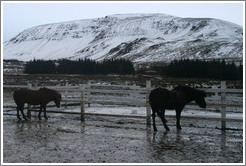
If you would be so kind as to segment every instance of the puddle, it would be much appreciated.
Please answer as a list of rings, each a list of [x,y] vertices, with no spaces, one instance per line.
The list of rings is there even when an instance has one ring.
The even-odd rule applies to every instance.
[[[57,117],[51,118],[47,121],[39,121],[33,117],[29,122],[21,121],[17,121],[16,117],[10,116],[3,116],[3,162],[6,163],[205,163],[243,163],[243,141],[242,130],[234,131],[222,131],[215,128],[213,122],[205,122],[201,123],[193,120],[186,120],[181,131],[176,130],[175,125],[170,124],[171,131],[167,132],[162,125],[158,122],[158,132],[153,132],[152,127],[146,126],[145,119],[133,119],[110,117],[87,117],[83,124],[73,116],[69,116],[61,118]],[[190,126],[189,124],[207,124],[206,128]]]

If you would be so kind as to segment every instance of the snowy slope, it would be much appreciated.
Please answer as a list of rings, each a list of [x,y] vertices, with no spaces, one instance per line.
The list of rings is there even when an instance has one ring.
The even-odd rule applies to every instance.
[[[112,15],[101,18],[74,21],[52,24],[42,25],[25,30],[9,41],[5,42],[3,46],[4,59],[15,59],[27,61],[33,59],[55,59],[66,58],[70,59],[87,58],[98,60],[102,60],[106,58],[126,58],[136,62],[146,62],[163,61],[168,62],[175,59],[186,58],[193,58],[197,59],[210,58],[235,58],[242,59],[243,55],[243,29],[241,26],[228,22],[220,20],[208,18],[181,18],[163,14],[125,14],[123,15]]]

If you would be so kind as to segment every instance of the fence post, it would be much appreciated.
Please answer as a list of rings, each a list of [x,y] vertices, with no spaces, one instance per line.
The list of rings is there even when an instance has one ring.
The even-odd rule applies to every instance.
[[[222,130],[225,130],[226,128],[226,108],[224,104],[225,104],[226,94],[225,90],[226,88],[226,81],[221,81],[221,92],[222,90],[221,95],[221,105],[222,103],[221,108],[221,120],[222,118],[221,122],[221,126]]]
[[[38,83],[34,83],[33,85],[34,89],[37,89],[38,87]]]
[[[84,98],[85,94],[84,95],[85,91],[85,87],[81,85],[80,84],[81,96],[81,122],[84,122],[85,120],[84,116],[85,110],[85,102],[84,100],[85,96]]]
[[[148,80],[146,82],[147,95],[146,96],[146,111],[147,125],[151,125],[151,113],[149,101],[149,94],[151,90],[151,82],[152,81]]]
[[[32,105],[28,104],[27,109],[27,117],[30,118],[31,118],[31,106]],[[32,89],[32,84],[29,83],[28,85],[28,89]]]
[[[64,98],[67,99],[68,99],[68,91],[66,90],[64,94]],[[68,81],[66,81],[65,84],[65,89],[68,89]],[[67,101],[65,101],[65,108],[67,108]]]
[[[90,107],[90,103],[91,99],[90,100],[91,88],[91,80],[89,80],[88,83],[88,95],[87,93],[88,99],[88,107]]]

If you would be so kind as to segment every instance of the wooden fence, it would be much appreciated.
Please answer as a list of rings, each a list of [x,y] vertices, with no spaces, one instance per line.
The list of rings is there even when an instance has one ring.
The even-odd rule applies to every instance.
[[[155,87],[151,87],[151,82],[146,80],[146,86],[142,87],[134,85],[128,86],[130,85],[112,85],[92,84],[89,81],[88,84],[83,84],[79,86],[71,86],[67,84],[64,86],[48,86],[47,88],[54,89],[58,91],[62,94],[62,99],[63,105],[67,105],[69,103],[80,103],[80,111],[81,121],[84,121],[85,117],[85,105],[88,104],[88,106],[95,103],[99,104],[118,105],[135,106],[142,107],[146,107],[146,115],[147,125],[151,124],[151,111],[148,99],[149,92]],[[230,103],[229,105],[226,101],[226,93],[243,93],[243,89],[228,89],[226,86],[226,82],[222,80],[220,88],[213,88],[200,89],[212,94],[220,95],[220,102],[207,102],[207,106],[213,106],[220,107],[221,116],[219,119],[210,117],[213,119],[220,120],[222,129],[226,129],[226,121],[242,121],[242,119],[230,119],[226,117],[226,107],[242,107],[242,104],[236,104]],[[26,86],[8,85],[3,85],[4,89],[7,88],[17,89],[22,87],[34,89],[40,88],[35,83],[33,86],[30,84]],[[4,93],[4,98],[12,97],[12,93]],[[28,115],[31,116],[31,111],[28,111]],[[65,113],[60,111],[54,111],[60,113]],[[30,110],[30,106],[28,106],[28,110]],[[193,118],[188,116],[185,118]],[[203,117],[195,117],[198,118],[205,118]],[[167,89],[171,89],[169,86]],[[191,105],[195,105],[192,102]]]

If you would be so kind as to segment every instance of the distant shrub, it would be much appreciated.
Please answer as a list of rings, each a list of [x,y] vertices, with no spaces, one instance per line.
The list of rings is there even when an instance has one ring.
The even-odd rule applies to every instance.
[[[109,60],[105,60],[101,62],[97,62],[93,60],[87,59],[81,60],[81,59],[73,61],[71,60],[64,59],[56,61],[51,61],[37,60],[29,61],[25,66],[25,73],[34,74],[49,74],[53,73],[66,74],[119,74],[123,75],[128,74],[133,74],[134,72],[134,68],[132,62],[128,60],[120,59],[115,60],[111,59]]]
[[[243,79],[243,69],[242,65],[238,66],[237,67],[234,63],[226,64],[225,61],[213,61],[209,62],[198,60],[192,60],[186,59],[184,60],[174,61],[169,64],[161,69],[162,74],[172,77],[192,77],[207,78],[216,79],[223,80],[221,79],[228,80],[239,80]]]
[[[24,73],[33,74],[50,74],[55,73],[56,69],[56,66],[54,61],[48,60],[49,61],[41,60],[33,60],[31,61],[30,61],[25,64]]]

